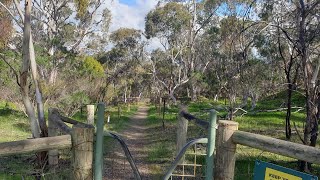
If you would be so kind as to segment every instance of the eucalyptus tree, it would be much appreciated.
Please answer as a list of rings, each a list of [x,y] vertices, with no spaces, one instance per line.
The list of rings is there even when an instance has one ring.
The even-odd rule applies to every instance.
[[[59,66],[65,62],[67,56],[66,52],[76,53],[80,53],[84,51],[89,51],[95,48],[99,49],[102,45],[97,43],[103,42],[107,34],[111,16],[109,10],[104,6],[104,2],[100,0],[92,0],[78,1],[62,0],[54,1],[47,0],[43,1],[35,1],[34,4],[35,13],[34,11],[35,24],[34,28],[38,33],[37,39],[38,45],[43,48],[49,56],[45,66],[41,66],[42,77],[50,84],[54,84],[58,76],[58,72]]]
[[[66,27],[73,27],[72,22],[67,23],[72,14],[72,9],[68,8],[68,6],[75,7],[73,1],[61,1],[57,2],[49,1],[35,1],[27,0],[25,3],[25,10],[23,11],[18,2],[14,0],[14,8],[13,5],[7,6],[1,2],[1,5],[10,15],[15,25],[16,34],[23,32],[22,59],[23,59],[20,72],[19,72],[17,81],[28,116],[30,119],[33,137],[46,136],[46,125],[44,117],[42,96],[39,84],[37,65],[34,47],[44,47],[47,51],[49,55],[56,51],[56,49],[64,50],[67,49],[67,44],[61,44],[62,40],[66,40],[65,36],[61,35],[66,33]],[[90,1],[85,12],[85,16],[77,17],[79,21],[75,21],[75,25],[79,26],[75,31],[79,30],[79,36],[74,38],[80,38],[72,44],[75,46],[70,46],[71,50],[79,46],[79,44],[87,34],[90,28],[94,29],[94,13],[97,8],[93,8],[101,5],[101,1]],[[28,79],[29,75],[29,70],[31,70],[32,83],[35,87],[35,92],[38,111],[38,120],[36,117],[29,90],[30,83]],[[37,36],[32,36],[32,29],[37,32]],[[13,44],[15,48],[19,51],[19,44]],[[56,63],[62,62],[62,59],[54,59]],[[34,11],[31,13],[32,6],[34,6]],[[36,45],[34,45],[34,40],[36,40]]]
[[[306,115],[304,133],[304,137],[301,139],[304,144],[315,146],[318,134],[319,104],[319,84],[317,83],[319,67],[319,56],[316,51],[317,51],[319,42],[318,35],[320,30],[319,23],[319,16],[320,2],[316,0],[307,1],[303,0],[288,1],[282,0],[284,1],[271,1],[261,2],[262,18],[261,23],[265,23],[269,26],[268,31],[276,35],[278,40],[276,40],[279,53],[280,56],[283,60],[288,83],[288,94],[293,88],[295,79],[297,78],[297,71],[300,67],[302,74],[301,78],[303,83],[303,89],[305,93],[306,101]],[[289,119],[287,116],[286,125],[287,123],[286,132],[287,137],[290,137],[290,132]],[[301,169],[307,171],[311,168],[302,163]],[[290,108],[289,99],[290,93],[288,96],[288,109]],[[290,110],[286,114],[290,116]],[[293,68],[294,72],[289,68]]]
[[[318,46],[319,42],[314,40],[319,40],[317,36],[320,32],[320,21],[319,17],[320,7],[320,1],[315,0],[313,1],[306,1],[300,0],[299,2],[295,2],[296,9],[297,27],[297,35],[293,38],[297,41],[291,39],[292,43],[297,43],[297,50],[301,54],[299,55],[301,62],[304,75],[304,84],[306,100],[306,122],[304,130],[304,136],[303,140],[305,144],[312,146],[316,146],[318,135],[318,124],[320,112],[320,102],[318,76],[320,63],[319,58],[319,54],[313,54],[314,52],[312,50],[314,45]],[[311,168],[302,163],[301,170],[303,167],[305,171],[309,171]]]
[[[257,38],[265,36],[268,25],[261,23],[253,16],[248,14],[247,9],[252,8],[252,3],[244,0],[239,1],[223,1],[218,14],[215,16],[218,20],[211,22],[211,26],[205,28],[203,34],[200,34],[200,47],[197,52],[205,51],[202,54],[202,58],[209,57],[211,60],[208,65],[208,71],[204,72],[211,77],[210,81],[207,77],[206,79],[207,82],[215,83],[216,87],[212,87],[213,92],[215,92],[215,99],[217,99],[219,94],[223,93],[229,98],[230,115],[232,115],[235,108],[243,107],[247,105],[248,96],[251,98],[251,108],[253,111],[259,96],[264,94],[266,88],[264,88],[270,81],[260,79],[270,79],[267,72],[270,72],[270,64],[267,59],[263,58],[258,52],[261,47],[258,47],[259,39]],[[236,100],[242,96],[243,101],[240,105]],[[221,8],[225,11],[222,15]],[[211,47],[206,46],[206,44],[211,44]],[[201,49],[201,46],[206,47]]]
[[[209,27],[213,22],[217,22],[216,11],[220,5],[221,1],[212,1],[180,0],[167,0],[168,4],[160,4],[157,8],[153,14],[154,18],[155,18],[156,11],[160,12],[160,9],[164,9],[172,4],[176,4],[182,7],[185,12],[184,15],[177,20],[171,18],[171,21],[176,21],[177,24],[182,23],[181,29],[181,33],[176,35],[176,39],[179,39],[179,45],[175,44],[174,46],[179,46],[180,51],[168,43],[164,45],[170,45],[164,48],[167,52],[171,47],[175,48],[184,64],[182,68],[186,72],[185,79],[182,83],[172,83],[174,84],[178,84],[177,89],[181,86],[186,87],[187,95],[191,97],[192,100],[196,100],[198,92],[201,88],[200,87],[201,82],[200,78],[203,74],[203,70],[207,67],[208,61],[202,61],[202,59],[199,55],[197,51],[195,46],[197,41],[201,41],[201,35],[206,27]],[[152,11],[149,14],[150,17],[147,16],[146,21],[146,33],[148,36],[148,26],[152,24],[152,17],[151,19]],[[165,38],[159,33],[153,37],[157,37],[164,41]],[[170,87],[166,85],[165,89],[169,92]],[[167,83],[159,81],[163,85]],[[167,28],[167,31],[173,32]],[[177,72],[172,74],[178,74]],[[155,25],[156,21],[153,22]],[[182,16],[182,13],[179,14]]]
[[[104,87],[101,92],[100,101],[104,100],[107,93],[108,88],[111,83],[116,87],[117,86],[117,90],[114,89],[114,92],[117,96],[119,94],[123,94],[124,102],[127,103],[127,97],[130,96],[133,85],[134,87],[139,81],[139,75],[142,69],[138,67],[141,62],[143,55],[144,47],[144,43],[141,38],[141,31],[135,29],[127,28],[120,28],[110,34],[110,42],[114,45],[112,49],[99,57],[99,61],[104,64],[107,68],[106,73],[107,74]]]
[[[223,72],[221,70],[218,65],[220,61],[221,57],[219,53],[219,48],[221,44],[220,41],[220,34],[221,32],[219,27],[214,23],[210,23],[210,26],[204,29],[204,31],[195,42],[194,48],[196,53],[195,54],[195,62],[196,60],[195,66],[196,72],[194,72],[193,80],[196,84],[197,81],[196,88],[198,93],[205,93],[209,97],[213,97],[216,101],[221,94],[221,90],[224,86],[224,81],[220,78],[223,76]],[[201,89],[201,85],[204,87]]]
[[[0,4],[6,11],[6,13],[10,14],[12,23],[14,19],[14,21],[18,27],[19,27],[23,30],[22,59],[21,69],[19,74],[17,70],[13,69],[13,66],[6,61],[5,60],[5,56],[3,59],[16,74],[16,79],[22,98],[24,106],[25,106],[26,112],[30,120],[31,128],[32,132],[32,136],[36,138],[46,136],[46,126],[44,118],[43,106],[42,101],[42,96],[39,87],[37,75],[37,71],[33,41],[31,33],[31,14],[32,0],[26,0],[25,5],[25,10],[23,15],[21,8],[15,0],[15,7],[19,13],[18,17],[15,16],[11,9],[13,9],[11,4],[7,6],[2,3]],[[31,70],[32,80],[35,86],[37,107],[38,109],[38,119],[37,119],[29,94],[29,83],[28,79],[29,75],[29,69]],[[20,20],[16,19],[20,17]]]
[[[0,90],[3,95],[2,95],[1,99],[3,100],[7,100],[9,99],[13,101],[15,99],[13,93],[12,89],[13,85],[12,84],[17,80],[18,74],[15,70],[17,67],[17,63],[13,63],[13,59],[14,55],[11,51],[10,53],[8,46],[10,43],[13,32],[13,27],[12,18],[5,8],[10,7],[12,3],[12,1],[8,0],[4,1],[0,1],[3,5],[0,5],[0,30],[1,28],[0,35],[0,72],[1,70],[0,79]]]
[[[235,109],[246,105],[247,98],[250,96],[252,101],[252,110],[255,106],[255,102],[257,101],[257,96],[259,92],[259,86],[257,73],[253,69],[259,67],[263,62],[259,60],[258,55],[254,52],[256,48],[254,42],[256,35],[258,35],[264,27],[263,26],[244,31],[244,30],[250,26],[251,22],[249,19],[244,21],[234,14],[233,14],[221,19],[218,27],[212,28],[208,30],[208,36],[214,38],[218,38],[217,48],[215,61],[212,62],[214,68],[217,72],[216,73],[217,85],[220,85],[219,91],[223,90],[229,101],[229,118],[232,119]],[[243,101],[241,105],[237,102],[237,98],[243,96]],[[232,29],[228,28],[232,25]]]
[[[188,39],[187,49],[185,54],[187,61],[186,61],[188,69],[188,76],[190,80],[188,81],[188,85],[190,88],[191,99],[196,100],[200,90],[203,82],[202,77],[208,66],[208,64],[213,62],[215,58],[211,56],[212,54],[208,52],[208,55],[204,54],[201,54],[201,50],[203,51],[204,49],[197,49],[196,46],[201,44],[206,41],[202,35],[209,28],[218,24],[219,18],[217,14],[217,10],[221,5],[222,1],[200,1],[190,0],[185,2],[185,6],[187,7],[189,12],[192,16],[189,23],[187,39]],[[209,49],[215,49],[216,44],[211,44],[212,47],[206,47]],[[206,58],[211,57],[211,59]]]
[[[160,6],[153,10],[148,13],[146,17],[145,33],[148,38],[153,37],[157,37],[159,38],[164,50],[163,53],[164,57],[168,63],[167,64],[168,75],[163,78],[159,76],[158,69],[160,64],[154,62],[158,60],[154,58],[152,72],[155,78],[163,87],[167,92],[167,93],[174,102],[177,102],[174,94],[176,89],[189,81],[188,74],[187,65],[186,61],[187,59],[183,57],[183,53],[186,51],[186,47],[188,43],[186,39],[188,24],[191,18],[191,15],[186,8],[186,7],[179,3],[173,2],[169,2],[162,6]]]
[[[4,7],[11,6],[9,5],[13,3],[9,0],[5,0],[7,1],[0,2],[5,6],[0,6],[0,30],[1,28],[0,37],[0,48],[1,50],[5,48],[7,45],[9,41],[13,31],[13,26],[12,21],[10,16]]]
[[[7,6],[0,2],[0,4],[7,12],[15,22],[17,26],[21,28],[23,33],[22,40],[22,59],[21,68],[19,74],[13,67],[13,66],[7,62],[4,56],[3,59],[8,65],[15,73],[16,77],[16,81],[19,87],[22,98],[23,103],[27,114],[30,120],[30,124],[33,138],[43,137],[47,136],[47,128],[44,116],[44,111],[43,106],[42,95],[40,90],[38,78],[37,73],[37,68],[35,55],[34,44],[31,31],[31,18],[32,0],[26,0],[25,3],[24,15],[17,1],[15,1],[15,8],[18,12],[19,21],[11,10]],[[36,105],[37,109],[38,116],[36,116],[34,108],[30,97],[29,84],[29,79],[30,73],[35,90]],[[37,156],[38,161],[38,165],[42,167],[46,162],[46,152],[40,152]]]

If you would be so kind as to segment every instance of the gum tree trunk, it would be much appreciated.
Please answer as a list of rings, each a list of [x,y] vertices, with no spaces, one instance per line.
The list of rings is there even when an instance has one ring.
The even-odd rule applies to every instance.
[[[31,47],[32,42],[31,35],[31,21],[30,19],[31,15],[31,11],[32,1],[30,0],[26,0],[25,5],[24,27],[23,36],[23,45],[22,50],[23,48],[22,56],[23,60],[21,69],[20,78],[20,90],[22,97],[23,102],[26,109],[27,114],[30,120],[32,135],[35,138],[39,138],[41,132],[39,126],[38,120],[37,120],[33,106],[30,100],[29,93],[28,81],[29,67],[30,69],[31,48],[33,48],[33,44]]]

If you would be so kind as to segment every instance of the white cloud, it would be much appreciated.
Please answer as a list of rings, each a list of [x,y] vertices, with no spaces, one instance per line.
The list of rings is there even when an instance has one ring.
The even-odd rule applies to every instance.
[[[135,5],[129,5],[122,3],[118,0],[114,0],[107,3],[107,8],[111,11],[112,17],[110,29],[110,32],[114,31],[122,27],[125,27],[138,29],[144,31],[145,19],[146,14],[155,7],[158,2],[158,0],[134,0],[137,2],[133,4]]]
[[[130,3],[130,5],[123,3],[119,0],[111,0],[106,3],[108,9],[110,10],[112,17],[109,31],[112,32],[120,28],[132,28],[140,30],[144,33],[145,23],[145,18],[149,11],[150,11],[155,8],[155,7],[158,3],[159,0],[131,0],[136,2],[134,3]],[[149,40],[149,44],[147,48],[146,47],[147,51],[152,51],[152,50],[160,47],[161,48],[162,46],[157,38],[151,38],[153,39]],[[111,47],[110,45],[109,48]]]

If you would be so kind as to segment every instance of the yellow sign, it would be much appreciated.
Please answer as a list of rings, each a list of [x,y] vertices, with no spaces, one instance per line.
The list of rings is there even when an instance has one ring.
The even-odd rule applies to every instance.
[[[269,168],[266,168],[265,175],[265,179],[263,180],[302,180],[302,178],[300,177],[295,176],[282,172]]]

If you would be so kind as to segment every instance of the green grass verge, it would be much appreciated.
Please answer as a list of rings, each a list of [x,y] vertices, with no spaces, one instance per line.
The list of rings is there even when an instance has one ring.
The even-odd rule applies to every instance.
[[[107,115],[105,118],[105,129],[108,130],[116,132],[120,131],[125,128],[129,120],[134,114],[137,111],[138,107],[137,105],[126,106],[122,105],[121,107],[120,105],[120,112],[118,111],[118,107],[111,107],[107,108],[107,110],[110,115],[110,121],[111,122],[107,123]]]
[[[0,138],[0,142],[4,142],[11,141],[26,139],[28,137],[30,137],[31,132],[30,128],[30,124],[28,119],[23,113],[11,108],[11,107],[6,106],[6,103],[0,103],[0,134],[1,134]]]

